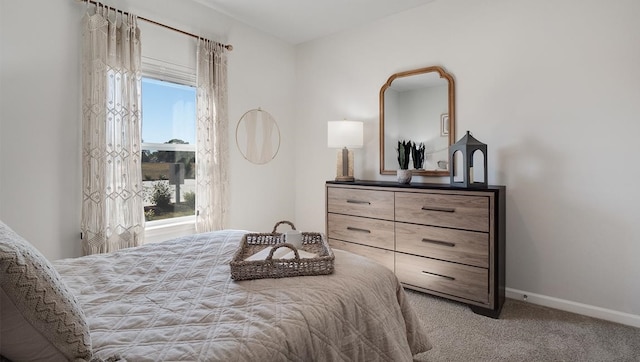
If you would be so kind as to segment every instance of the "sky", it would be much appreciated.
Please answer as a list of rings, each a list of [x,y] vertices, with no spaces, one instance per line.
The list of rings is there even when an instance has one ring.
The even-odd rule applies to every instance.
[[[180,139],[194,145],[196,140],[195,133],[195,102],[196,92],[195,87],[186,86],[143,77],[142,82],[142,140],[146,143],[164,143],[172,139]]]

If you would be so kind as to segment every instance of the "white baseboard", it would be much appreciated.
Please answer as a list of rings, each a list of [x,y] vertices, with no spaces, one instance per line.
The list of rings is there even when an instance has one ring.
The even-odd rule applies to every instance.
[[[591,317],[640,328],[640,315],[636,315],[603,308],[561,299],[514,289],[510,288],[506,288],[505,293],[507,298],[514,299],[552,308],[566,311]]]

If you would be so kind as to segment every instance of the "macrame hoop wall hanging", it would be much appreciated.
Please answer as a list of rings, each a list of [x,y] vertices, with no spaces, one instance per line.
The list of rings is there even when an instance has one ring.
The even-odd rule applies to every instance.
[[[275,158],[279,150],[280,144],[280,132],[277,123],[271,114],[259,108],[246,111],[237,123],[236,132],[236,143],[239,150],[245,159],[254,164],[265,164]]]

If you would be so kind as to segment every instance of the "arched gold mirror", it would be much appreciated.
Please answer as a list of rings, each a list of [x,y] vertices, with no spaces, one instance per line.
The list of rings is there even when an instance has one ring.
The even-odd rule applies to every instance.
[[[408,165],[413,175],[426,176],[449,176],[449,166],[450,162],[448,148],[455,143],[455,89],[453,76],[437,65],[393,74],[382,87],[380,91],[380,174],[394,175],[399,167],[397,150],[399,141],[412,141],[418,145],[422,143],[425,147],[423,168],[415,168],[413,162]]]

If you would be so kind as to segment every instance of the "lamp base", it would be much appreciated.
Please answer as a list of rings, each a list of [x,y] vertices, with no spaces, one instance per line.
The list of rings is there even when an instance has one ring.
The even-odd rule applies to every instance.
[[[335,181],[342,182],[354,182],[355,180],[355,178],[351,176],[337,176],[335,179]]]
[[[354,162],[354,158],[353,151],[349,150],[345,147],[337,152],[336,177],[336,181],[352,182],[355,181],[354,174],[354,168],[353,166]]]

